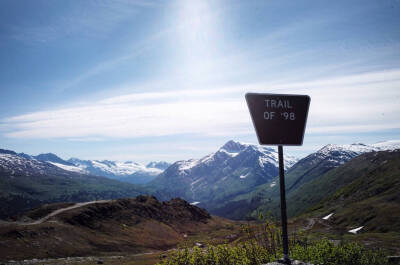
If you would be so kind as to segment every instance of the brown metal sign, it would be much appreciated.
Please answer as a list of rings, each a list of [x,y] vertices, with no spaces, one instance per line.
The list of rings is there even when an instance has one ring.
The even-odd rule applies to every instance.
[[[269,94],[247,93],[246,98],[247,103],[257,135],[259,143],[262,145],[302,145],[310,101],[310,97],[306,95],[274,94]]]

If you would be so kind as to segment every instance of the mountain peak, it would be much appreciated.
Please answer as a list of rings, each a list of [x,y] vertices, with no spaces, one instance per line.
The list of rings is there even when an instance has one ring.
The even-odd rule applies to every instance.
[[[34,156],[32,157],[40,161],[47,162],[51,162],[66,165],[70,166],[74,165],[64,160],[56,155],[52,153],[43,153],[45,154],[40,154],[36,156]]]
[[[237,153],[245,149],[248,145],[248,144],[241,143],[237,141],[231,140],[229,141],[223,145],[220,149],[224,149],[226,151],[230,153]]]
[[[58,158],[59,160],[59,157],[53,153],[42,153],[44,154],[40,154],[34,157],[42,158],[41,157],[55,158]]]

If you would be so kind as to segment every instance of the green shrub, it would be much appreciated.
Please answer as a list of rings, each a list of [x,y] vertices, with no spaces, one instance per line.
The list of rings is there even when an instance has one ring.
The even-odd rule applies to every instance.
[[[278,259],[282,257],[281,238],[281,230],[273,223],[265,219],[263,225],[252,226],[243,224],[242,229],[246,235],[244,242],[234,245],[223,244],[215,246],[207,246],[204,250],[197,247],[181,249],[172,254],[169,258],[160,262],[159,265],[234,265],[238,264],[249,265],[255,265],[264,264]],[[307,236],[303,232],[293,233],[289,241],[290,245],[290,258],[315,264],[332,265],[383,265],[387,264],[385,253],[379,250],[375,251],[365,249],[363,246],[355,243],[344,243],[336,245],[326,239],[313,242],[309,242]],[[261,215],[260,219],[264,219]]]
[[[355,243],[349,243],[341,244],[336,246],[331,242],[325,239],[323,239],[306,246],[298,244],[291,246],[291,257],[294,259],[305,261],[315,264],[334,265],[383,265],[387,264],[385,252],[378,250],[374,251],[365,249],[363,246]]]
[[[283,256],[280,248],[278,254],[274,254],[254,241],[240,244],[236,246],[231,246],[224,244],[216,246],[209,246],[204,250],[197,247],[191,249],[187,248],[179,250],[174,253],[167,259],[160,262],[159,265],[232,265],[236,264],[251,265],[258,265],[267,263],[276,260]],[[385,256],[382,251],[374,251],[368,250],[360,245],[353,243],[349,243],[336,246],[327,240],[322,240],[306,246],[299,244],[291,246],[290,258],[309,262],[314,264],[335,265],[383,265],[387,264]]]
[[[258,265],[267,263],[283,257],[283,252],[281,246],[281,230],[274,223],[269,221],[263,214],[259,213],[259,220],[263,221],[262,225],[251,226],[250,224],[242,225],[242,229],[246,235],[244,242],[234,245],[223,244],[215,246],[207,246],[204,250],[197,247],[191,248],[184,248],[176,251],[167,259],[160,262],[159,265],[234,265],[238,264],[243,265]],[[386,254],[382,250],[371,251],[358,244],[354,243],[343,243],[336,245],[326,239],[310,242],[307,235],[302,231],[295,233],[289,238],[290,250],[290,258],[314,264],[333,265],[387,265]]]
[[[229,246],[224,244],[216,246],[208,246],[206,250],[203,250],[197,247],[190,249],[186,248],[175,252],[170,258],[159,263],[161,265],[225,265],[232,264],[255,265],[264,264],[276,259],[273,255],[272,255],[264,248],[259,245],[248,243],[244,243],[237,246]]]

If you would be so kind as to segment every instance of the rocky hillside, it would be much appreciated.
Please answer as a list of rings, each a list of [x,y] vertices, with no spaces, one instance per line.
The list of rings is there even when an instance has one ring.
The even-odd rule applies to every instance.
[[[103,255],[109,255],[113,253],[135,253],[156,250],[165,250],[173,247],[180,242],[189,234],[210,228],[218,222],[210,216],[207,212],[180,199],[175,199],[165,202],[158,201],[155,197],[147,196],[140,196],[134,199],[123,199],[93,203],[74,208],[69,205],[64,205],[70,208],[51,217],[40,223],[28,219],[23,223],[0,223],[0,261],[52,257]],[[37,209],[32,213],[25,214],[31,217],[35,216],[36,221],[42,219],[48,212],[49,205],[43,211]],[[62,209],[63,205],[57,205],[51,209]]]

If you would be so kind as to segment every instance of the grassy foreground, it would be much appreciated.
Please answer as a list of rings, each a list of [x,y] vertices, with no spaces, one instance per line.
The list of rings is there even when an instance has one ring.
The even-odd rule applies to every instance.
[[[282,257],[281,240],[281,232],[274,224],[267,222],[262,226],[242,226],[248,236],[244,240],[233,245],[231,244],[209,245],[203,248],[196,247],[192,248],[187,247],[179,249],[157,265],[229,265],[233,264],[254,265],[263,264],[274,261]],[[387,253],[382,250],[374,250],[368,249],[357,243],[352,242],[344,243],[338,243],[332,242],[327,239],[321,239],[310,242],[305,235],[300,232],[292,235],[290,239],[290,258],[312,263],[313,264],[336,265],[383,265],[388,264],[386,259]]]

